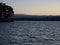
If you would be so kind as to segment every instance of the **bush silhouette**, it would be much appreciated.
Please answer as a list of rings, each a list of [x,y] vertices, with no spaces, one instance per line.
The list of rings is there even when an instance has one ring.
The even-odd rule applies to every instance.
[[[0,3],[0,18],[3,19],[1,18],[7,19],[13,15],[14,15],[14,12],[12,7],[7,5],[4,3]]]

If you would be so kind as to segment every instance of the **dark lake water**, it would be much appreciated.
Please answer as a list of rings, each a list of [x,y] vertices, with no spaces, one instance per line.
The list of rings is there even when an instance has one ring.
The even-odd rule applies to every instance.
[[[10,23],[6,22],[2,22],[4,23],[0,22],[0,45],[60,45],[60,21],[16,21],[14,22],[8,22]]]

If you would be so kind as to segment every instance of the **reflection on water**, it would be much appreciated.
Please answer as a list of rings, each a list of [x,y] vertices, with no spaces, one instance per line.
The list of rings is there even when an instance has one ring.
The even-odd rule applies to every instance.
[[[60,22],[56,21],[52,22],[54,21],[17,21],[8,23],[7,22],[3,23],[0,22],[0,45],[60,45]]]

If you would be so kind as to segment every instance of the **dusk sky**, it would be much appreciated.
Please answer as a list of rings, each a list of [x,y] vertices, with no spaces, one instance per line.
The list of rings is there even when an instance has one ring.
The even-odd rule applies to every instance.
[[[15,14],[23,14],[36,15],[60,15],[60,0],[0,0],[0,2],[3,2],[7,4],[8,5],[12,6],[14,9]]]

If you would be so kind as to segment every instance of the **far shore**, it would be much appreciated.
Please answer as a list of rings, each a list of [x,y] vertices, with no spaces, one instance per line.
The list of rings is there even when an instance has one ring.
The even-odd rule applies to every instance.
[[[17,21],[19,20],[20,22],[20,20],[23,21],[60,21],[60,16],[34,16],[28,15],[24,15],[20,14],[22,15],[15,15],[10,18]]]

